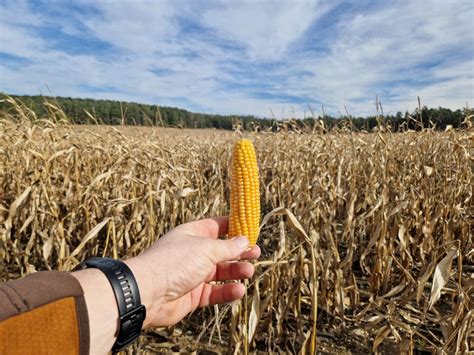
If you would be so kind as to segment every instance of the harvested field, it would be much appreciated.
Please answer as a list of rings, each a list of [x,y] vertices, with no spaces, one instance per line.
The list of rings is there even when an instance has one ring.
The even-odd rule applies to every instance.
[[[200,310],[175,327],[150,331],[143,335],[139,347],[143,352],[200,351],[211,353],[243,353],[247,341],[250,353],[302,353],[319,352],[365,353],[378,350],[387,353],[425,350],[451,353],[474,351],[474,327],[473,156],[474,136],[472,132],[426,132],[330,134],[250,133],[244,135],[256,146],[260,169],[262,220],[260,242],[263,253],[256,265],[256,276],[250,281],[246,301]],[[169,129],[145,127],[75,126],[43,120],[31,121],[5,113],[0,122],[0,274],[3,281],[41,270],[69,270],[82,260],[92,256],[130,257],[137,254],[174,226],[189,221],[228,213],[228,168],[232,144],[241,134],[231,132]]]

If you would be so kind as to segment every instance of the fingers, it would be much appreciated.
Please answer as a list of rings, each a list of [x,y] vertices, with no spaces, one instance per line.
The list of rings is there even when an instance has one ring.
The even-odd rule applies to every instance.
[[[237,280],[251,278],[253,275],[255,270],[253,265],[248,262],[232,262],[228,263],[223,263],[217,264],[215,270],[206,281],[220,281]]]
[[[208,254],[209,258],[216,264],[220,262],[237,260],[241,257],[239,256],[248,249],[249,242],[247,238],[242,236],[230,239],[224,240],[208,240],[209,246],[206,250],[211,254]]]
[[[215,239],[223,235],[227,234],[228,228],[228,219],[227,215],[222,217],[216,217],[204,219],[188,223],[181,225],[189,229],[192,233],[192,234],[200,236],[207,237]]]
[[[242,298],[245,292],[245,288],[243,284],[237,283],[230,283],[228,284],[220,284],[216,285],[212,284],[204,284],[199,304],[199,307],[201,307],[218,304],[229,302]]]
[[[259,258],[261,254],[261,250],[259,246],[257,245],[255,245],[250,248],[242,253],[240,257],[241,260],[248,260],[257,259]]]
[[[261,252],[260,247],[256,245],[250,248],[248,246],[248,240],[245,236],[241,236],[230,239],[224,240],[209,240],[209,243],[213,246],[207,249],[212,251],[210,258],[216,263],[227,261],[243,260],[247,260],[256,259],[260,256]]]

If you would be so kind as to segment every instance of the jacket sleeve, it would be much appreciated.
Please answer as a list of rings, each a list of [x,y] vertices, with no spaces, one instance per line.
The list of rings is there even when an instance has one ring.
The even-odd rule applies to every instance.
[[[18,280],[0,283],[0,354],[87,354],[89,350],[89,325],[86,305],[82,289],[78,281],[71,274],[64,272],[47,271],[32,274]]]

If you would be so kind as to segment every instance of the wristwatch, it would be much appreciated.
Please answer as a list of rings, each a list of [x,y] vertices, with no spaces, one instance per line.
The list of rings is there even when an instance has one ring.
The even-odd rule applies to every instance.
[[[121,261],[115,259],[94,257],[79,264],[74,270],[83,270],[87,268],[96,268],[102,271],[108,279],[113,289],[119,311],[119,317],[120,323],[117,338],[112,348],[112,352],[117,352],[125,348],[134,342],[139,337],[146,314],[146,308],[141,303],[139,291],[137,283],[133,274],[129,267]]]

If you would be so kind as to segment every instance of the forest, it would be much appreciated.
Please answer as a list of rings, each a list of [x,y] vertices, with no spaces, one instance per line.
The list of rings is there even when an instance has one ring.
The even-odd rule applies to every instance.
[[[240,126],[242,130],[278,130],[283,120],[272,117],[263,118],[254,116],[220,115],[191,112],[180,108],[110,100],[99,100],[86,98],[54,97],[38,95],[31,96],[27,95],[19,96],[0,93],[0,111],[10,112],[16,108],[5,99],[9,97],[21,102],[35,112],[38,118],[51,114],[52,105],[61,109],[72,123],[77,124],[135,125],[189,128],[212,128],[230,130],[235,129],[236,125]],[[365,117],[354,117],[348,114],[337,117],[326,114],[313,114],[303,119],[291,119],[292,129],[314,127],[317,120],[323,123],[322,127],[328,131],[336,127],[345,127],[351,130],[368,132],[381,125],[393,132],[409,129],[414,130],[420,130],[424,128],[433,128],[437,130],[444,130],[449,126],[460,129],[468,113],[473,111],[466,109],[452,110],[448,108],[430,108],[423,106],[410,112],[398,112],[394,115],[382,113]],[[308,106],[308,113],[314,112],[312,108]]]

